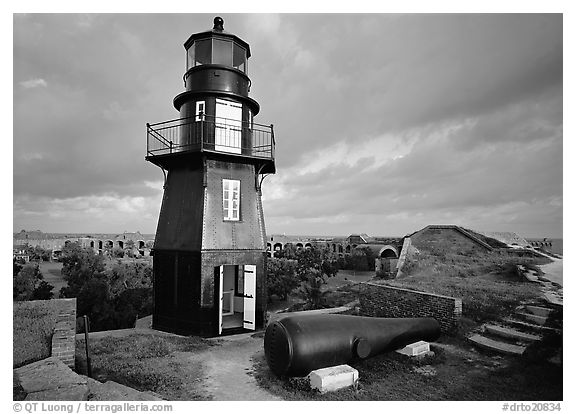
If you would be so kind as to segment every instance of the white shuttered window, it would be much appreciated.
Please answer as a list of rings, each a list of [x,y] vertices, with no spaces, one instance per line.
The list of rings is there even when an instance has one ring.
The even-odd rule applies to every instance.
[[[239,221],[240,203],[240,180],[235,180],[223,179],[223,212],[224,220],[233,221]]]

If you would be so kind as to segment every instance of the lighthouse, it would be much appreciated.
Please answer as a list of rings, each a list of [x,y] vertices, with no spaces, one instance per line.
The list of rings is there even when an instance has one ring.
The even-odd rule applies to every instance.
[[[176,333],[212,336],[249,331],[264,327],[267,301],[266,284],[266,238],[261,196],[262,181],[269,174],[275,173],[275,143],[273,126],[254,122],[261,106],[249,96],[251,82],[248,73],[249,45],[237,36],[224,30],[224,20],[216,16],[212,30],[192,34],[184,44],[186,52],[186,68],[183,78],[185,91],[174,97],[173,104],[179,115],[177,119],[147,125],[147,160],[162,169],[164,176],[164,191],[153,250],[153,278],[154,300],[153,328]]]

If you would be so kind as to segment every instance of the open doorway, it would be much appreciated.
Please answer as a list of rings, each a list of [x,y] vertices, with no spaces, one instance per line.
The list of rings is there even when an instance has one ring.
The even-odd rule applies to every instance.
[[[216,269],[219,276],[219,296],[220,300],[219,311],[219,335],[224,330],[242,328],[251,330],[255,330],[256,272],[256,265],[223,265]]]

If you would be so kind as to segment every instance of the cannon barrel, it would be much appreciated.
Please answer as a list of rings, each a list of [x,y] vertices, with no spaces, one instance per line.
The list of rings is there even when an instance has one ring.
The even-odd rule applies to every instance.
[[[419,340],[434,341],[440,336],[440,326],[434,318],[382,318],[327,314],[302,314],[300,315],[290,315],[271,322],[266,329],[264,340],[265,357],[270,368],[277,376],[303,376],[316,369],[348,363],[356,359],[365,359],[389,351],[396,350]]]

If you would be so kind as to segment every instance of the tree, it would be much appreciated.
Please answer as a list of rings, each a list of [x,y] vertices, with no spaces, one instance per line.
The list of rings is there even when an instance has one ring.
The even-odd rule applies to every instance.
[[[53,298],[54,294],[52,291],[55,287],[44,280],[41,280],[34,290],[32,299],[35,300],[48,300]]]
[[[112,257],[119,258],[123,258],[125,253],[123,249],[119,247],[114,247],[111,253]]]
[[[38,245],[34,247],[32,247],[28,245],[26,245],[26,252],[29,256],[31,261],[49,261],[51,257],[51,250],[49,250],[45,249]]]
[[[13,300],[20,301],[31,300],[33,295],[36,284],[39,279],[39,268],[37,264],[33,263],[29,263],[24,265],[17,274],[13,276]]]
[[[302,282],[303,281],[307,280],[310,273],[310,269],[316,270],[324,282],[326,277],[331,277],[336,275],[338,271],[336,264],[336,260],[327,248],[319,248],[315,246],[310,248],[301,250],[296,253],[296,258],[298,262],[296,272]]]
[[[105,278],[109,287],[109,290],[111,298],[117,298],[124,290],[141,289],[152,289],[152,267],[146,262],[127,262],[123,263],[118,260],[113,266],[105,271]]]
[[[267,281],[268,297],[270,301],[271,295],[277,295],[281,300],[286,300],[289,293],[299,286],[300,280],[296,274],[297,261],[284,258],[269,258],[267,262]]]
[[[63,266],[61,272],[63,277],[68,283],[68,287],[61,290],[65,297],[76,297],[84,285],[91,280],[102,276],[105,269],[104,257],[94,253],[93,249],[80,247],[77,243],[70,243],[62,250],[62,258]]]
[[[276,257],[279,258],[284,258],[294,260],[297,258],[297,251],[295,247],[294,247],[292,243],[288,243],[283,246],[285,247],[280,250],[281,251],[276,252]]]
[[[321,272],[319,270],[310,268],[305,280],[301,286],[300,293],[302,297],[306,302],[306,307],[309,309],[319,309],[324,307],[325,303],[325,297],[327,293],[326,291],[322,291],[322,286],[324,282]]]
[[[345,256],[345,269],[351,270],[364,271],[375,270],[375,260],[376,256],[370,247],[365,247],[359,246],[352,250],[350,254]]]
[[[43,280],[43,276],[37,263],[31,262],[21,266],[15,263],[13,270],[14,270],[13,279],[13,299],[18,301],[31,300],[40,300],[51,299],[53,295],[53,286]]]

